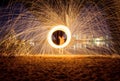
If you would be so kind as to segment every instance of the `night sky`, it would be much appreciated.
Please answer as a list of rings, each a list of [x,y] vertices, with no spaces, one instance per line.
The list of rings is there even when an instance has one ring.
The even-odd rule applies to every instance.
[[[11,0],[0,0],[0,7],[4,7],[8,5],[10,1]]]

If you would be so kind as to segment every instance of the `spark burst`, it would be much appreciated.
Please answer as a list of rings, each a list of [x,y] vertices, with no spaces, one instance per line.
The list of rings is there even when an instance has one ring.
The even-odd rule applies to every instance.
[[[1,18],[2,20],[7,19],[1,23],[1,32],[0,30],[1,36],[1,46],[2,46],[4,42],[10,40],[5,47],[10,47],[12,41],[12,44],[17,45],[16,42],[18,43],[22,43],[22,46],[19,46],[19,50],[15,49],[18,54],[25,54],[23,53],[32,54],[60,54],[59,49],[54,48],[48,44],[47,36],[50,30],[55,26],[59,25],[63,25],[67,27],[71,32],[71,40],[70,44],[63,49],[63,53],[66,54],[109,54],[118,53],[119,48],[120,44],[118,39],[117,38],[118,36],[119,38],[119,26],[117,22],[112,19],[117,19],[116,15],[115,17],[114,15],[118,13],[113,13],[111,12],[115,12],[110,9],[117,7],[114,5],[110,5],[109,3],[115,2],[113,1],[106,2],[105,0],[101,0],[97,1],[93,0],[46,0],[32,0],[34,1],[28,0],[27,1],[21,0],[17,0],[13,2],[10,2],[8,6],[5,9],[1,8]],[[110,22],[111,23],[114,24],[114,22],[116,26],[111,26]],[[11,36],[10,34],[12,34],[12,38]],[[114,42],[115,37],[116,39]]]

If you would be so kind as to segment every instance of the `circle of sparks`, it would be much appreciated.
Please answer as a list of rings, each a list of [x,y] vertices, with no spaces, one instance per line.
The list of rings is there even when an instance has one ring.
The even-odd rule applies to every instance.
[[[67,29],[69,28],[63,25],[59,25],[54,27],[49,31],[47,39],[49,44],[54,48],[63,48],[67,46],[70,42],[71,38],[71,33],[69,29]],[[64,44],[60,45],[56,45],[52,40],[52,35],[55,31],[59,31],[58,30],[65,32],[67,39]]]

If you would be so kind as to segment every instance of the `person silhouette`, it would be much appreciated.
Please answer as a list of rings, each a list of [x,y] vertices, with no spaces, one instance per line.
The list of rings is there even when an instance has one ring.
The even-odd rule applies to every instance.
[[[59,45],[60,45],[64,44],[65,40],[64,36],[60,37],[62,36],[59,36]]]
[[[60,45],[64,44],[65,40],[65,38],[66,37],[62,36],[63,37],[59,36],[59,45]],[[59,53],[63,54],[63,48],[61,48],[60,50],[59,48]]]

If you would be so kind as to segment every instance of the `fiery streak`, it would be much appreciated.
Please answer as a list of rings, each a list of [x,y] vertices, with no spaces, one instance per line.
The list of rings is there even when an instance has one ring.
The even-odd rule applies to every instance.
[[[28,51],[31,53],[36,54],[34,53],[41,54],[53,54],[58,53],[59,50],[54,48],[48,43],[47,36],[49,32],[54,26],[59,25],[63,25],[68,27],[71,32],[70,40],[71,38],[70,44],[66,47],[64,49],[64,53],[70,54],[72,53],[93,54],[100,53],[104,54],[109,53],[116,52],[113,46],[114,42],[110,40],[114,39],[112,38],[110,28],[107,22],[110,19],[112,19],[112,15],[109,16],[105,11],[110,8],[103,5],[105,4],[100,4],[101,2],[88,1],[82,0],[81,1],[77,0],[64,0],[66,1],[60,0],[45,0],[29,1],[29,0],[25,2],[19,0],[12,4],[16,4],[19,8],[13,5],[9,5],[10,9],[6,8],[6,10],[13,10],[13,12],[8,11],[4,11],[1,17],[5,18],[6,17],[10,18],[11,19],[7,19],[5,23],[1,29],[0,33],[6,32],[10,31],[14,32],[14,37],[17,39],[24,40],[31,45],[31,49]],[[6,38],[7,40],[6,35],[2,37],[5,42]],[[24,5],[29,5],[29,7],[28,7]],[[96,39],[102,39],[98,41]],[[99,44],[98,46],[94,44]],[[26,47],[28,47],[27,44]],[[21,49],[22,49],[23,48],[18,48]],[[18,10],[19,12],[16,11]]]

